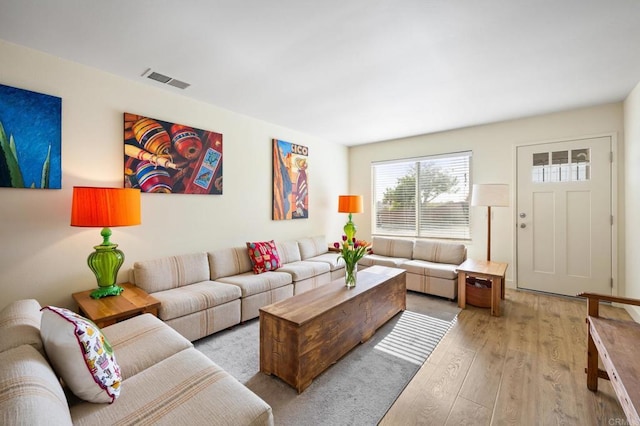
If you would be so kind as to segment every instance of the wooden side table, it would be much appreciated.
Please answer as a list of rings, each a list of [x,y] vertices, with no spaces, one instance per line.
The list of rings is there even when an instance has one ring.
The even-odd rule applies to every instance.
[[[500,305],[501,299],[504,299],[504,281],[506,270],[509,264],[498,262],[479,260],[468,259],[457,268],[458,276],[458,306],[463,310],[466,306],[466,277],[481,278],[488,279],[491,283],[491,315],[496,316],[500,316]]]
[[[125,289],[119,296],[110,296],[98,299],[91,298],[90,295],[93,289],[72,294],[72,296],[78,305],[81,314],[85,316],[101,328],[132,317],[145,313],[150,313],[157,316],[160,305],[160,301],[148,294],[140,288],[128,283],[120,285]]]

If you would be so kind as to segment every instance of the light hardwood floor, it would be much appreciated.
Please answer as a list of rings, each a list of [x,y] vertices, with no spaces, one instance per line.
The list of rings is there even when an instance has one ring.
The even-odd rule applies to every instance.
[[[586,386],[586,300],[567,298],[507,289],[501,317],[490,317],[489,310],[469,306],[459,314],[457,322],[440,343],[382,420],[379,425],[626,425],[626,418],[608,381],[600,379],[598,393],[590,392]],[[623,309],[602,305],[601,316],[631,319]]]

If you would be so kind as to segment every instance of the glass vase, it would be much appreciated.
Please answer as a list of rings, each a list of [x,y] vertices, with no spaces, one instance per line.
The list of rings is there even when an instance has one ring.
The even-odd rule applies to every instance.
[[[346,264],[345,267],[345,283],[347,288],[351,288],[356,286],[357,278],[357,263],[353,263],[355,264]]]

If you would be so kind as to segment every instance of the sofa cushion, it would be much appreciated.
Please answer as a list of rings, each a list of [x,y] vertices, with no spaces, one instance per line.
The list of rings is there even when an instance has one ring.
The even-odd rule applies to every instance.
[[[203,252],[199,253],[194,253],[136,262],[134,264],[134,275],[136,285],[149,293],[166,290],[204,281],[209,279],[209,266],[206,253]]]
[[[33,299],[15,301],[6,306],[0,313],[0,352],[25,344],[29,344],[42,353],[44,353],[41,337],[40,338],[41,307],[39,303]]]
[[[209,261],[210,275],[210,280],[218,280],[218,278],[241,274],[252,270],[252,265],[246,247],[238,247],[221,249],[207,253]]]
[[[110,343],[117,354],[122,377],[125,380],[159,362],[185,349],[193,347],[190,341],[186,339],[173,329],[151,314],[143,314],[101,329],[103,333]]]
[[[299,249],[300,251],[302,260],[306,260],[313,257],[326,253],[328,249],[328,245],[325,236],[314,236],[316,237],[305,238],[298,240]]]
[[[330,265],[327,263],[321,262],[301,261],[288,263],[279,268],[277,272],[285,272],[291,274],[293,281],[297,282],[323,274],[330,272]]]
[[[372,240],[372,250],[373,254],[390,257],[411,259],[412,257],[414,244],[413,240],[409,240],[398,238],[378,237],[374,236]]]
[[[0,423],[7,425],[72,425],[67,401],[59,380],[41,353],[30,345],[23,345],[0,353]]]
[[[281,261],[281,266],[288,263],[296,262],[302,260],[300,250],[297,241],[288,241],[284,242],[277,242],[276,244]]]
[[[285,286],[292,283],[292,277],[289,273],[276,271],[271,271],[257,275],[252,272],[250,272],[217,279],[220,282],[232,284],[241,288],[243,298],[256,294],[265,292],[277,288]]]
[[[199,425],[273,425],[273,416],[269,405],[196,349],[191,348],[180,352],[150,367],[143,372],[126,380],[123,385],[127,396],[110,405],[82,404],[72,406],[70,410],[74,424],[79,425],[145,424],[150,425],[178,425],[182,424]]]
[[[43,308],[41,324],[41,333],[45,351],[54,369],[76,396],[86,401],[100,403],[112,403],[118,396],[120,392],[121,379],[120,370],[110,345],[101,332],[95,324],[67,309],[48,306]]]
[[[420,260],[409,260],[398,266],[404,269],[408,272],[414,274],[440,278],[453,280],[457,279],[457,268],[460,264],[450,264],[431,262]]]
[[[413,259],[425,260],[431,262],[459,265],[464,262],[466,255],[466,248],[464,244],[449,243],[443,242],[423,240],[416,240],[413,252]]]
[[[161,303],[158,314],[161,319],[166,321],[223,304],[241,298],[241,291],[237,286],[211,281],[205,281],[205,282],[193,284],[175,289],[154,293],[154,295]]]
[[[327,252],[322,254],[312,257],[306,259],[306,261],[321,262],[328,263],[332,272],[339,269],[343,269],[345,266],[344,260],[342,258],[338,259],[341,253],[335,252]]]
[[[246,242],[249,257],[251,261],[253,270],[256,275],[264,272],[276,270],[281,266],[280,258],[274,240],[261,242]]]
[[[241,319],[242,304],[241,299],[238,298],[227,303],[193,313],[164,322],[185,338],[192,342],[231,327],[240,323]]]
[[[366,255],[358,261],[358,265],[361,265],[367,267],[376,265],[392,267],[399,267],[405,262],[409,260],[408,258],[394,257],[385,256],[379,255],[374,253]]]

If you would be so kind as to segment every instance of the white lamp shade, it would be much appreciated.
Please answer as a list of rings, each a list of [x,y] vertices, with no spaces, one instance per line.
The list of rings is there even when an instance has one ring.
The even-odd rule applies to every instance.
[[[474,184],[472,189],[471,204],[473,206],[489,206],[493,207],[498,206],[509,206],[509,186],[506,184]]]

